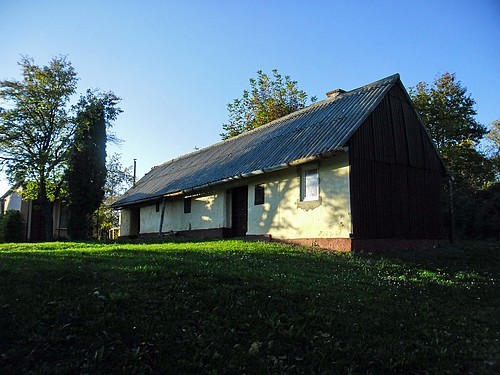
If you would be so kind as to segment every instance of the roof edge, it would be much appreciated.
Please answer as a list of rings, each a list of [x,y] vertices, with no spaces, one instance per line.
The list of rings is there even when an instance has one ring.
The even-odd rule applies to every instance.
[[[436,153],[441,163],[446,176],[450,178],[454,176],[453,175],[445,163],[441,155],[441,153],[438,149],[427,128],[409,94],[401,80],[399,80],[401,87],[407,101],[417,117],[418,120],[421,124],[424,131]]]
[[[212,182],[200,185],[187,189],[178,191],[174,191],[145,198],[122,204],[116,204],[118,201],[110,205],[113,209],[120,209],[124,207],[131,206],[146,202],[153,202],[159,199],[169,197],[175,197],[189,194],[198,193],[206,189],[217,187],[224,184],[232,181],[244,179],[278,171],[316,161],[336,156],[342,152],[348,152],[348,147],[341,147],[336,150],[321,154],[313,155],[274,166],[236,175]]]

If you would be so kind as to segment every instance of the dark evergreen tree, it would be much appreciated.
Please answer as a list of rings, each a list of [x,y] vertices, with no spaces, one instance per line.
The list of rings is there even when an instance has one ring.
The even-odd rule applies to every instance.
[[[89,238],[92,232],[92,216],[99,207],[104,197],[104,189],[106,178],[106,144],[108,139],[107,130],[110,126],[110,122],[114,120],[121,111],[117,106],[120,99],[111,92],[99,94],[88,90],[85,96],[81,97],[77,106],[76,127],[75,138],[70,153],[68,170],[66,176],[69,202],[68,206],[69,210],[68,231],[72,240],[80,240]]]

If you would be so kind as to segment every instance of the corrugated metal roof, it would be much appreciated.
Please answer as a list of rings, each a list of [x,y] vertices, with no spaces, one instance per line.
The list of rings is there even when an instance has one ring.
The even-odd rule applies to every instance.
[[[384,79],[311,105],[253,130],[167,162],[155,167],[137,182],[136,186],[125,193],[113,206],[118,207],[177,193],[184,193],[230,180],[285,167],[290,163],[331,153],[344,146],[351,136],[375,108],[394,84],[399,81],[399,75],[395,74]]]

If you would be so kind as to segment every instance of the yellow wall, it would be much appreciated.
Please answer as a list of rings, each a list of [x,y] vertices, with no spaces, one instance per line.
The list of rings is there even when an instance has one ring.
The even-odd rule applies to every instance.
[[[249,188],[249,218],[248,235],[256,235],[269,234],[276,238],[290,239],[303,238],[348,238],[351,231],[349,176],[348,155],[344,153],[334,158],[323,160],[319,163],[320,197],[319,201],[300,202],[300,167],[288,169],[275,175],[270,179],[256,180]],[[263,184],[265,191],[265,204],[254,206],[254,186],[259,183]]]

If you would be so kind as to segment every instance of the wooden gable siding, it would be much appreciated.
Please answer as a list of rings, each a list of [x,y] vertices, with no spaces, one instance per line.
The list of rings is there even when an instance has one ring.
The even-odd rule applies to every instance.
[[[441,190],[443,167],[434,147],[412,108],[406,94],[400,86],[396,84],[388,94],[350,139],[349,148],[351,171],[350,175],[353,234],[354,239],[440,239],[442,235]]]

